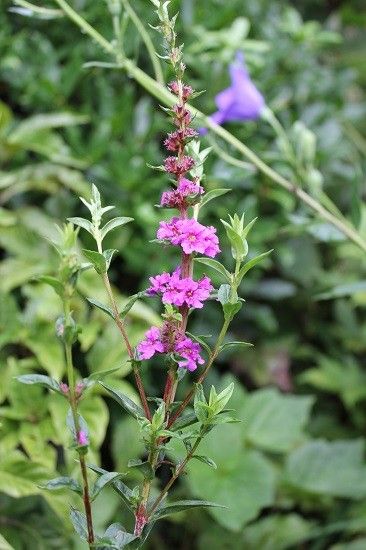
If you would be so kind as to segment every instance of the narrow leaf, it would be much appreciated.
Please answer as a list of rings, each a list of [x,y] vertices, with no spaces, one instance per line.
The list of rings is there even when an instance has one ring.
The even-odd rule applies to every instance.
[[[91,499],[94,500],[99,494],[103,488],[110,484],[115,480],[121,477],[122,477],[123,474],[116,472],[107,472],[109,473],[102,474],[96,481],[93,487],[91,494]]]
[[[60,392],[60,388],[58,382],[50,377],[45,375],[37,374],[29,374],[25,375],[17,376],[17,380],[22,383],[31,385],[36,384],[43,386],[54,391]]]
[[[199,461],[206,464],[212,468],[217,470],[217,466],[215,462],[210,458],[206,456],[202,455],[194,455],[191,457]]]
[[[107,234],[111,231],[116,228],[124,225],[134,220],[132,219],[134,218],[126,217],[116,217],[105,224],[105,225],[101,230],[101,236],[103,240]]]
[[[136,302],[138,300],[145,296],[146,296],[146,291],[142,291],[130,297],[126,304],[125,305],[119,316],[122,319],[126,316]]]
[[[206,265],[212,269],[213,269],[219,273],[223,276],[225,280],[230,281],[231,277],[231,275],[230,274],[222,264],[216,260],[208,258],[198,257],[200,258],[195,258],[195,261],[200,263]]]
[[[155,479],[154,478],[154,471],[151,465],[148,461],[143,461],[140,459],[131,459],[128,463],[128,467],[136,469],[141,472],[144,477],[145,478],[149,480]]]
[[[89,297],[86,298],[88,302],[101,310],[108,315],[113,319],[114,319],[114,317],[112,309],[108,306],[104,304],[99,301]]]
[[[91,234],[93,234],[93,225],[89,220],[79,217],[70,217],[72,218],[68,218],[68,221],[84,229],[90,233]]]
[[[119,391],[114,389],[108,385],[100,381],[101,386],[103,386],[110,394],[114,398],[116,402],[120,404],[126,411],[137,419],[145,416],[143,410],[140,406],[136,404],[128,397]]]
[[[219,351],[222,352],[220,351],[236,348],[242,348],[251,347],[254,345],[252,344],[247,342],[233,341],[234,342],[230,342],[223,344],[224,345],[220,346]]]
[[[104,536],[113,542],[115,549],[122,550],[124,547],[137,538],[135,535],[128,533],[122,525],[117,523],[114,523],[107,528],[104,534]]]
[[[240,270],[238,275],[237,278],[237,283],[240,284],[245,274],[256,265],[260,262],[272,252],[274,250],[270,250],[266,252],[259,255],[245,263]]]
[[[83,492],[80,483],[70,477],[65,476],[61,477],[55,478],[49,481],[44,485],[39,486],[43,489],[52,490],[69,489],[80,494]]]
[[[44,275],[37,278],[38,281],[47,284],[53,288],[54,289],[58,296],[63,297],[64,289],[63,285],[59,280],[54,277]]]
[[[72,508],[70,514],[70,518],[73,524],[75,530],[78,534],[83,540],[87,541],[88,537],[87,523],[85,515],[76,509]]]
[[[126,505],[130,511],[134,511],[131,505],[133,497],[133,493],[131,489],[123,482],[119,478],[113,479],[111,483],[114,490],[119,494]],[[97,466],[89,464],[88,467],[93,471],[99,475],[103,475],[109,473],[105,470]]]
[[[224,506],[211,502],[203,500],[181,500],[183,501],[178,501],[167,505],[160,509],[156,511],[155,516],[156,519],[161,519],[170,515],[176,513],[190,509],[195,508],[206,507],[210,507],[227,508]]]
[[[208,192],[203,196],[201,201],[200,204],[200,208],[212,200],[227,193],[232,190],[228,189],[222,188],[220,189],[215,189]]]

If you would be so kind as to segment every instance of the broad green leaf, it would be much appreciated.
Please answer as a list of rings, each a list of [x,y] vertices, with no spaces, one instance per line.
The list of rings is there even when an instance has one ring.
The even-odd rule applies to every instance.
[[[170,515],[176,513],[192,509],[193,508],[225,508],[225,506],[212,502],[204,500],[183,500],[168,504],[159,509],[155,512],[154,517],[158,519],[161,519]]]
[[[93,225],[89,220],[79,217],[70,217],[72,218],[67,218],[68,221],[84,229],[93,235]]]
[[[83,540],[87,541],[88,539],[88,534],[87,523],[85,515],[76,509],[72,508],[70,514],[70,518],[76,532]]]
[[[114,319],[114,315],[112,309],[108,306],[93,298],[88,297],[86,298],[88,302],[101,310],[108,315],[113,319]]]
[[[257,256],[253,258],[244,264],[241,268],[237,277],[237,281],[239,285],[245,274],[256,265],[260,262],[272,252],[272,250],[270,250]]]
[[[195,258],[195,261],[199,263],[203,264],[213,269],[217,272],[224,277],[225,280],[230,281],[231,277],[231,275],[221,263],[214,259],[198,257],[199,258]]]
[[[45,484],[40,486],[42,489],[53,490],[69,489],[80,494],[84,493],[80,484],[80,483],[70,477],[64,476],[62,477],[55,478],[49,481]]]
[[[364,499],[366,495],[366,465],[364,459],[365,441],[360,439],[353,440],[335,441],[329,442],[322,440],[311,441],[296,450],[288,457],[285,468],[285,479],[289,484],[312,494],[354,499]]]
[[[102,274],[106,273],[107,269],[107,264],[106,259],[104,255],[92,250],[83,249],[83,252],[86,257],[93,265],[98,274]]]
[[[113,398],[118,403],[130,414],[136,418],[140,418],[145,416],[143,409],[139,405],[135,404],[132,400],[122,393],[114,389],[108,385],[102,382],[100,383],[110,394]]]
[[[271,388],[259,390],[250,394],[247,398],[240,412],[240,416],[244,421],[244,431],[245,437],[251,444],[273,452],[284,452],[289,450],[302,439],[303,435],[302,431],[309,417],[310,411],[314,401],[313,397],[305,396],[283,395],[276,389]]]
[[[116,217],[105,224],[105,225],[101,230],[101,236],[103,240],[107,234],[112,230],[116,228],[127,224],[128,223],[133,221],[133,218],[127,217]]]
[[[109,473],[102,474],[96,481],[91,492],[91,499],[94,500],[99,494],[102,489],[110,484],[114,481],[121,477],[122,477],[123,474],[116,472],[107,472]]]
[[[36,374],[30,374],[26,375],[22,375],[17,377],[18,381],[24,384],[31,384],[29,385],[37,384],[52,390],[55,391],[60,392],[59,383],[55,380],[50,377],[44,375]]]
[[[219,189],[214,189],[207,192],[202,198],[199,206],[201,208],[209,202],[214,199],[227,193],[231,191],[231,189],[228,189],[223,188]]]

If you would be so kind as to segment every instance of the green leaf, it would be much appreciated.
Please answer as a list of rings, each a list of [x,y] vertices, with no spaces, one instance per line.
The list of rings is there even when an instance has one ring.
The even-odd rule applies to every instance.
[[[166,505],[155,512],[154,517],[158,519],[161,519],[175,513],[181,512],[187,510],[194,508],[226,508],[226,506],[212,502],[204,500],[182,500],[180,501],[174,502]]]
[[[202,455],[193,455],[192,458],[193,459],[199,460],[201,462],[208,465],[209,466],[214,469],[217,469],[217,466],[215,462],[210,458],[206,456]]]
[[[244,431],[245,437],[251,444],[273,452],[285,452],[289,450],[297,443],[301,441],[303,428],[308,420],[311,408],[314,402],[314,397],[304,396],[283,395],[276,389],[271,388],[256,391],[250,394],[246,399],[240,411],[240,416],[244,421]]]
[[[187,331],[186,330],[186,334],[193,340],[198,343],[204,348],[208,355],[209,356],[210,356],[212,352],[209,346],[202,337],[193,335],[193,334]]]
[[[107,264],[106,259],[103,254],[101,254],[95,251],[84,249],[83,248],[83,252],[86,257],[93,265],[98,274],[102,274],[106,273],[107,269]]]
[[[235,303],[227,303],[223,305],[224,316],[226,320],[227,320],[231,321],[240,310],[242,308],[243,302],[239,301]]]
[[[108,315],[113,319],[114,319],[114,315],[112,309],[108,306],[93,298],[88,297],[86,298],[88,302],[101,310]]]
[[[351,283],[346,283],[336,286],[332,289],[322,293],[318,294],[313,298],[316,300],[327,300],[350,296],[360,293],[361,294],[366,294],[366,281],[356,281]]]
[[[132,468],[136,469],[141,472],[144,477],[145,478],[149,480],[155,479],[154,478],[154,471],[151,465],[148,461],[143,461],[140,459],[131,459],[128,463],[128,468]]]
[[[70,518],[74,527],[74,528],[77,533],[83,540],[87,541],[88,539],[88,534],[87,523],[85,515],[76,509],[72,508],[70,514]]]
[[[83,491],[81,485],[75,480],[70,477],[64,476],[62,477],[55,478],[49,481],[45,484],[40,486],[42,489],[53,490],[65,489],[69,489],[82,495]]]
[[[146,296],[146,291],[142,291],[138,293],[137,293],[129,298],[122,311],[121,311],[119,315],[121,319],[125,319],[124,318],[132,308],[136,301]]]
[[[219,273],[223,276],[225,280],[230,281],[231,279],[231,275],[221,263],[216,260],[208,258],[198,257],[200,258],[195,258],[195,261],[202,264],[206,265]]]
[[[116,228],[124,225],[134,220],[133,218],[127,217],[116,217],[105,224],[105,225],[101,230],[101,235],[102,241],[108,233],[112,230]]]
[[[230,349],[231,350],[234,348],[242,348],[253,347],[253,344],[245,342],[235,341],[231,342],[229,342],[222,345],[219,349],[220,352]]]
[[[285,468],[285,478],[287,482],[296,487],[313,494],[355,499],[364,499],[366,495],[366,466],[364,461],[365,441],[360,439],[328,442],[323,440],[312,441],[297,449],[288,457]]]
[[[255,257],[250,260],[243,265],[240,270],[237,277],[237,284],[240,284],[245,274],[256,265],[260,262],[272,252],[273,251],[272,249]]]
[[[50,286],[55,290],[56,294],[62,298],[64,294],[64,287],[62,283],[57,279],[54,277],[43,275],[38,277],[37,278],[38,281],[49,285]]]
[[[90,221],[84,218],[78,217],[70,217],[72,218],[67,218],[68,221],[84,229],[93,235],[94,230],[93,225]]]
[[[123,482],[119,478],[113,479],[111,483],[114,490],[119,494],[126,505],[130,511],[134,511],[131,505],[133,498],[133,491]],[[105,470],[95,465],[88,464],[88,466],[91,470],[99,475],[104,475],[109,473]]]
[[[234,390],[234,382],[231,382],[227,387],[218,394],[217,395],[214,386],[211,387],[211,391],[209,401],[209,405],[212,409],[215,415],[219,414],[226,406],[232,395]]]
[[[116,249],[108,249],[103,252],[103,255],[106,261],[106,267],[107,271],[109,269],[112,258],[115,253],[118,252]]]
[[[143,409],[139,405],[135,404],[132,400],[122,393],[116,390],[104,383],[100,381],[100,383],[111,395],[115,400],[118,403],[130,414],[137,419],[138,418],[145,417]]]
[[[29,374],[27,375],[22,375],[17,377],[17,380],[22,383],[31,385],[35,384],[43,386],[54,391],[60,392],[59,382],[48,376],[37,374]]]
[[[1,534],[0,535],[0,549],[3,550],[15,550],[14,547],[9,544]]]
[[[177,431],[196,423],[197,422],[197,418],[196,414],[192,412],[193,413],[187,413],[177,419],[174,423],[171,428],[171,430]]]
[[[121,550],[128,544],[137,538],[136,536],[127,532],[121,524],[115,523],[107,528],[103,536],[112,541],[115,549]]]
[[[231,191],[231,189],[222,188],[220,189],[214,189],[207,192],[202,198],[200,204],[200,208],[201,208],[209,202],[214,199],[227,193]]]
[[[98,496],[102,489],[110,484],[114,481],[123,476],[123,474],[116,472],[107,472],[109,473],[102,474],[96,481],[91,492],[91,500],[95,500],[97,496]]]
[[[228,284],[224,284],[219,287],[218,292],[218,296],[217,298],[219,302],[223,305],[227,303],[229,303],[230,299],[231,291],[231,286]]]

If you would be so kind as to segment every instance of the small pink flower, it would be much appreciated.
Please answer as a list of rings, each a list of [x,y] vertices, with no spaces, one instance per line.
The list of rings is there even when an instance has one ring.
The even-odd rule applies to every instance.
[[[162,194],[161,201],[161,206],[165,206],[165,207],[182,209],[183,208],[189,206],[196,197],[204,193],[203,187],[183,177],[179,181],[177,189],[171,191],[167,191]],[[192,196],[192,200],[187,199]]]
[[[77,435],[77,441],[78,445],[83,446],[89,445],[88,444],[88,438],[86,432],[82,430],[80,430]]]
[[[204,364],[204,360],[200,354],[200,347],[198,343],[194,342],[188,337],[184,336],[180,341],[178,341],[175,347],[175,352],[184,359],[178,362],[179,367],[185,368],[191,372],[197,369],[198,365]]]
[[[184,101],[187,101],[192,94],[193,93],[193,89],[191,86],[187,85],[183,85],[183,92],[182,96]],[[174,81],[169,84],[168,85],[169,90],[176,95],[179,95],[179,86],[178,82]]]
[[[179,307],[184,305],[190,308],[203,308],[203,302],[209,297],[211,290],[213,290],[209,277],[204,277],[198,281],[194,281],[191,277],[184,278],[180,278],[180,270],[176,270],[172,275],[166,273],[150,278],[151,286],[147,292],[152,295],[161,293],[163,302],[169,304]]]
[[[137,349],[138,354],[140,359],[143,360],[150,359],[156,352],[163,353],[164,351],[164,346],[161,340],[161,332],[158,327],[153,326],[147,331],[145,335],[145,339],[138,344]]]
[[[81,381],[80,381],[76,384],[75,388],[75,392],[77,397],[80,397],[83,391],[85,386],[83,382]]]
[[[220,252],[219,243],[216,233],[216,229],[212,226],[208,227],[202,225],[194,219],[187,218],[185,219],[173,218],[168,222],[161,222],[157,234],[157,238],[163,240],[167,240],[174,245],[180,245],[184,253],[188,255],[194,252],[200,253],[211,257],[215,257]]]
[[[170,151],[177,151],[189,140],[197,136],[198,132],[191,128],[186,128],[184,129],[180,129],[173,132],[169,134],[167,138],[164,142],[165,147]]]
[[[59,387],[61,391],[64,395],[67,395],[69,392],[69,387],[66,383],[62,382],[60,382]]]
[[[176,116],[175,115],[174,121],[175,125],[179,127],[184,126],[189,126],[192,120],[192,116],[189,110],[184,106],[178,105],[173,106],[173,110]]]

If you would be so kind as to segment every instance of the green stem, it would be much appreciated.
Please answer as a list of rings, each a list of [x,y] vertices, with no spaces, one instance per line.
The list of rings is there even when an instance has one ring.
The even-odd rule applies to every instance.
[[[364,251],[366,251],[366,242],[350,224],[344,222],[331,213],[312,197],[297,185],[290,181],[270,167],[250,149],[229,132],[215,123],[198,110],[188,105],[193,115],[199,117],[206,126],[240,153],[259,169],[258,170],[290,193],[294,195],[305,204],[327,221],[336,227],[346,236]],[[151,94],[167,105],[171,106],[175,103],[175,98],[167,89],[145,73],[129,59],[125,59],[121,65],[127,72],[134,79]],[[64,11],[67,16],[72,20],[87,34],[92,38],[108,53],[116,56],[116,52],[114,46],[109,42],[74,10],[69,6],[65,0],[54,0]]]
[[[219,353],[220,347],[223,342],[230,324],[230,320],[226,319],[223,324],[222,328],[218,337],[214,348],[204,369],[197,380],[197,384],[201,384],[205,379],[210,369]],[[188,405],[190,402],[196,391],[196,386],[194,386],[188,393],[178,408],[171,417],[168,423],[167,428],[169,429],[179,417]]]
[[[151,39],[149,34],[146,30],[143,24],[137,14],[132,7],[128,0],[121,0],[124,6],[126,11],[130,17],[142,39],[145,45],[149,55],[154,70],[155,76],[156,81],[163,86],[165,85],[164,77],[161,65],[156,53],[154,45]]]
[[[190,451],[175,471],[173,475],[169,481],[162,490],[149,511],[149,517],[151,517],[156,510],[163,499],[180,475],[184,470],[187,464],[194,454],[198,447],[204,435],[200,435],[197,439],[195,443]]]
[[[80,426],[77,408],[77,401],[75,389],[75,382],[74,369],[72,357],[72,347],[70,343],[65,342],[65,352],[69,390],[69,401],[73,419],[75,434],[76,439],[80,431]],[[89,549],[90,547],[91,549],[94,542],[94,535],[92,514],[90,498],[87,472],[84,453],[78,452],[79,457],[79,461],[83,484],[83,501],[87,525]],[[65,325],[70,318],[70,302],[68,298],[66,298],[64,303]]]

